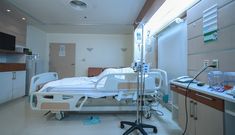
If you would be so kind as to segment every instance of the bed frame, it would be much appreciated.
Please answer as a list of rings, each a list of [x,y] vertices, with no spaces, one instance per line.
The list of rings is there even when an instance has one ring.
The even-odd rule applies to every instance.
[[[101,78],[96,82],[95,89],[99,91],[104,89],[111,90],[125,91],[125,93],[119,92],[125,95],[121,95],[122,99],[117,101],[117,97],[120,97],[120,95],[116,95],[112,96],[96,98],[91,98],[83,94],[73,93],[49,92],[42,92],[38,91],[42,85],[48,82],[53,81],[58,79],[58,74],[54,72],[49,72],[34,76],[31,80],[30,91],[30,105],[33,110],[44,110],[49,111],[56,114],[56,118],[60,120],[65,116],[63,112],[68,111],[91,112],[95,112],[100,111],[104,112],[111,111],[109,112],[123,111],[127,112],[128,111],[136,111],[135,99],[136,101],[135,95],[137,87],[137,81],[130,81],[137,76],[137,73],[114,74],[110,74],[106,75]],[[153,72],[149,72],[145,80],[145,87],[146,91],[151,91],[145,95],[153,95],[161,88],[163,79],[161,74],[158,70]],[[99,89],[98,85],[103,79],[107,79],[106,80],[104,87],[100,88]],[[125,81],[122,79],[118,79],[116,76],[126,77]]]

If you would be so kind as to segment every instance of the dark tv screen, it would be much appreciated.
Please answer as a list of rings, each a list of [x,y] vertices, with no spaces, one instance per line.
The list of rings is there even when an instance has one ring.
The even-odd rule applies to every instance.
[[[0,32],[0,49],[5,50],[10,50],[14,51],[15,49],[15,36]]]

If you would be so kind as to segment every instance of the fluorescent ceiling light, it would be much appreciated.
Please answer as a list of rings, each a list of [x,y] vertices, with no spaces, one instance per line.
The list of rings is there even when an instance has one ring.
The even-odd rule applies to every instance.
[[[180,15],[195,4],[201,0],[166,0],[163,4],[155,13],[146,24],[145,27],[145,29],[150,31],[150,35],[154,35],[158,33],[163,29],[169,25],[171,23]]]

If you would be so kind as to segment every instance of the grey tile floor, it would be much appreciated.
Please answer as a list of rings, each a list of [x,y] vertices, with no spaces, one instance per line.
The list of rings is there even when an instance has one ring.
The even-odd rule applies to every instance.
[[[0,105],[0,135],[121,135],[130,127],[126,126],[124,129],[120,129],[119,122],[123,120],[129,121],[133,121],[136,119],[135,114],[112,113],[104,114],[99,113],[95,114],[86,114],[73,113],[67,114],[63,120],[59,121],[52,117],[48,117],[46,118],[42,115],[46,112],[39,111],[35,111],[31,110],[29,104],[28,99],[29,98],[25,97]],[[181,132],[179,128],[171,119],[171,113],[164,108],[160,109],[164,112],[164,116],[153,116],[147,120],[143,118],[143,122],[147,124],[151,124],[157,126],[158,130],[157,135],[180,135]],[[92,116],[98,116],[100,119],[100,123],[92,125],[84,125],[84,120]],[[154,135],[151,129],[145,131],[150,135]],[[133,135],[138,134],[137,132],[134,132]]]

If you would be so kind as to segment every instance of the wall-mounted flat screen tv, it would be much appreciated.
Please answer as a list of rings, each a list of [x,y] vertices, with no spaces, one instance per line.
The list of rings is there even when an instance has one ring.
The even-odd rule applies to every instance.
[[[0,32],[0,49],[5,50],[10,50],[15,51],[15,39],[16,37],[12,35],[7,34],[2,32]]]

